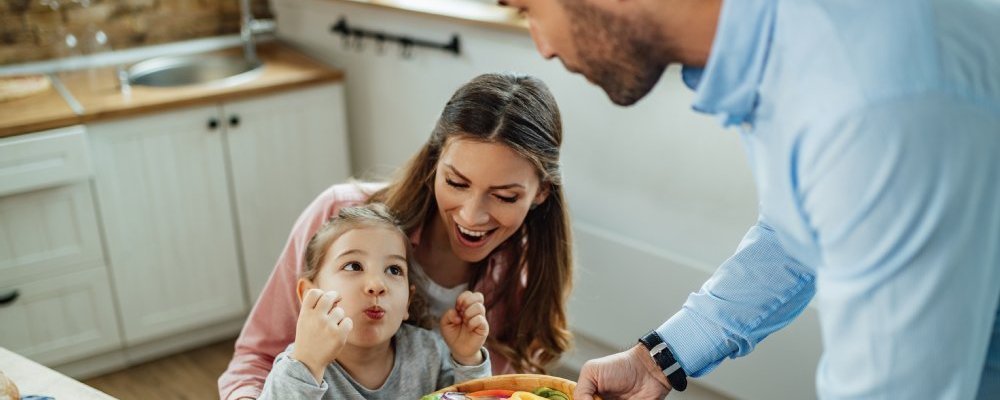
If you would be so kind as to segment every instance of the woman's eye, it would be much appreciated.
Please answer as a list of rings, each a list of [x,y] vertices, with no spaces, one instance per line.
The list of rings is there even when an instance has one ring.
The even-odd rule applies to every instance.
[[[404,274],[402,267],[394,265],[387,267],[386,270],[389,274],[399,276],[403,276]]]
[[[517,196],[508,196],[494,195],[496,198],[506,203],[514,203],[520,198]]]
[[[346,264],[345,264],[342,269],[344,270],[353,271],[358,271],[362,270],[362,266],[360,263],[356,262],[350,262]]]
[[[468,188],[469,185],[464,183],[459,183],[450,179],[446,178],[446,183],[451,186],[456,188],[460,188],[465,189],[463,188]]]

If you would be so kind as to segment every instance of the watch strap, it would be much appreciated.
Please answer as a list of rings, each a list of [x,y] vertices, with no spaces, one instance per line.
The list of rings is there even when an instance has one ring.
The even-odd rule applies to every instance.
[[[650,355],[666,377],[672,388],[678,391],[685,391],[687,384],[686,373],[677,361],[664,340],[654,330],[639,339],[639,342],[643,344],[649,352]]]

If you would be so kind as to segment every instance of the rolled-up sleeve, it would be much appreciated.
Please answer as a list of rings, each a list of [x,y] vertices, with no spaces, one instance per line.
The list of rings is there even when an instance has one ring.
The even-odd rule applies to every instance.
[[[755,345],[773,332],[787,325],[805,308],[815,293],[814,276],[811,271],[785,253],[772,230],[762,220],[747,232],[734,255],[724,262],[698,292],[690,294],[681,310],[655,330],[665,339],[681,366],[690,376],[697,377],[709,372],[727,357],[733,358],[745,355],[752,351]]]

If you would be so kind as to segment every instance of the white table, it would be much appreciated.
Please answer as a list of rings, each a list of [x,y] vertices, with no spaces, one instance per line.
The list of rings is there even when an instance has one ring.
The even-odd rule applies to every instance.
[[[0,368],[7,377],[15,383],[19,390],[21,396],[30,395],[40,395],[49,396],[59,400],[67,399],[90,400],[115,400],[115,398],[73,379],[4,348],[0,346]]]

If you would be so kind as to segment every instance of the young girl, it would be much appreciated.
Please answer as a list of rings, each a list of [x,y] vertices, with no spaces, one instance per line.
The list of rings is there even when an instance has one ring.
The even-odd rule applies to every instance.
[[[427,277],[425,288],[431,314],[437,317],[454,306],[460,293],[470,289],[484,294],[488,320],[492,330],[486,343],[494,373],[541,372],[570,346],[565,307],[571,285],[572,257],[569,217],[564,199],[559,161],[562,130],[558,106],[545,84],[533,77],[513,74],[484,74],[461,86],[446,104],[429,139],[391,182],[375,185],[337,184],[322,193],[310,204],[295,223],[288,242],[243,329],[228,369],[219,379],[220,399],[257,398],[275,356],[294,340],[299,303],[294,293],[298,274],[304,267],[304,248],[317,229],[341,208],[369,202],[383,202],[397,216],[415,249],[412,269],[422,269]]]
[[[306,267],[298,281],[296,293],[302,302],[293,343],[277,357],[265,383],[261,398],[276,399],[291,398],[332,399],[336,398],[393,399],[414,398],[454,383],[490,375],[489,357],[483,346],[489,331],[482,294],[467,291],[461,294],[455,307],[447,311],[440,321],[440,334],[410,324],[427,325],[425,305],[417,284],[423,277],[410,268],[412,252],[408,239],[383,205],[371,204],[363,207],[344,208],[312,237],[306,251]]]

